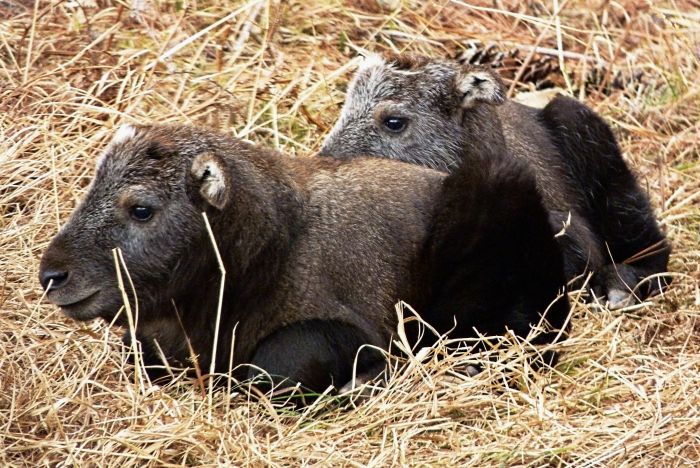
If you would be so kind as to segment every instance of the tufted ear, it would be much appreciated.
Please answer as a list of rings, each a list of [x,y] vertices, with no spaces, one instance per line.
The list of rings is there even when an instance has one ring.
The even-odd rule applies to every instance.
[[[217,209],[222,210],[225,206],[229,198],[230,184],[226,171],[226,165],[220,157],[212,153],[205,152],[196,156],[191,167],[191,173],[196,185],[199,186],[199,192],[206,202]]]
[[[499,105],[505,102],[506,94],[505,86],[499,75],[490,69],[468,66],[461,69],[456,78],[455,86],[457,91],[461,97],[461,108],[473,108],[479,102],[495,105]]]

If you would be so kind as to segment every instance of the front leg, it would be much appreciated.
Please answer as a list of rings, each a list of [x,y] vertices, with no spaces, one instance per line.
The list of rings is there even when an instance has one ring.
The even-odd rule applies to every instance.
[[[561,154],[571,176],[578,182],[584,196],[581,207],[586,209],[585,215],[605,246],[603,251],[606,256],[609,250],[612,262],[600,271],[596,284],[597,293],[607,296],[611,308],[619,308],[660,292],[670,283],[671,277],[657,277],[667,270],[671,246],[658,224],[647,195],[626,163],[612,130],[603,119],[590,109],[575,99],[558,96],[543,109],[541,116]],[[655,280],[641,281],[650,276],[655,276]]]
[[[362,345],[370,343],[370,334],[353,325],[335,320],[322,320],[318,319],[296,323],[275,331],[260,342],[251,360],[252,365],[248,373],[248,378],[257,380],[255,385],[263,391],[268,391],[273,387],[284,388],[294,387],[298,384],[305,390],[318,394],[324,391],[330,386],[340,387],[351,379],[356,355],[358,373],[371,369],[384,360],[382,353],[373,348],[365,347],[357,354]]]
[[[639,302],[651,295],[658,294],[670,283],[670,279],[661,275],[648,279],[647,276],[651,276],[656,273],[647,269],[623,263],[613,263],[605,266],[593,279],[593,292],[600,297],[606,297],[609,309],[614,310],[624,308]]]
[[[137,336],[137,340],[140,344],[140,357],[149,379],[153,382],[162,382],[166,381],[170,374],[166,365],[163,360],[153,339]],[[127,362],[132,365],[135,365],[131,335],[128,331],[122,336],[122,342],[128,353],[127,358]]]
[[[164,383],[171,377],[173,372],[178,373],[191,366],[191,354],[187,345],[187,337],[178,321],[171,319],[162,319],[148,322],[142,321],[136,331],[136,338],[139,343],[139,348],[141,352],[141,360],[150,379],[155,382]],[[131,333],[127,330],[122,339],[123,345],[132,351]],[[128,359],[129,363],[134,364],[133,356],[130,352]]]

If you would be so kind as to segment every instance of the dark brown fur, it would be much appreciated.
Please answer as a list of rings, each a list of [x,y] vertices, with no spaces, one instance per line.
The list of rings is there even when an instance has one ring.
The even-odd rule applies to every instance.
[[[185,334],[196,352],[199,365],[206,373],[213,358],[216,372],[227,372],[235,328],[234,365],[250,363],[257,367],[233,372],[238,378],[257,376],[258,368],[316,391],[350,380],[353,359],[362,344],[386,347],[397,324],[393,304],[402,299],[421,308],[442,327],[441,309],[464,325],[459,331],[470,337],[483,321],[485,332],[494,333],[510,328],[525,336],[558,292],[563,280],[559,255],[532,179],[512,164],[486,163],[484,172],[450,178],[436,171],[398,162],[369,158],[345,162],[312,158],[292,158],[214,133],[186,126],[151,126],[121,129],[98,164],[97,175],[82,203],[42,257],[40,279],[50,301],[61,306],[67,315],[82,321],[97,317],[113,320],[123,301],[117,288],[112,249],[120,248],[137,294],[139,315],[136,332],[149,365],[159,363],[159,347],[171,365],[192,365]],[[532,251],[520,258],[499,258],[498,245],[486,250],[480,231],[502,229],[508,239],[509,227],[497,226],[479,214],[480,192],[499,202],[490,187],[498,173],[513,181],[514,189],[534,194],[510,206],[538,231]],[[211,356],[221,274],[201,212],[206,212],[227,272],[217,355]],[[456,261],[455,275],[464,261],[470,264],[460,280],[471,282],[469,287],[451,284],[441,289],[431,282],[433,276],[450,276],[451,271],[439,271],[448,245],[459,249],[448,254]],[[539,268],[542,261],[550,262],[542,281],[509,297],[508,289],[533,276],[523,263]],[[475,281],[473,273],[487,264],[506,275]],[[560,328],[569,309],[561,300],[548,320]],[[361,353],[359,370],[375,368],[380,360],[376,353]],[[457,231],[471,242],[452,246]],[[136,217],[145,206],[152,217],[139,221]],[[500,291],[497,304],[484,288]],[[456,301],[467,305],[458,309],[448,309]],[[126,324],[123,313],[116,323]]]

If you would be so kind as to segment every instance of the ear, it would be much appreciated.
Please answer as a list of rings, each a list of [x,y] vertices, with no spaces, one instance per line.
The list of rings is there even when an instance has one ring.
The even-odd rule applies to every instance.
[[[456,78],[456,89],[461,98],[461,108],[473,108],[479,102],[495,105],[499,105],[505,102],[506,94],[506,89],[499,75],[494,71],[484,68],[465,67],[461,69]]]
[[[218,156],[209,152],[197,155],[192,163],[191,172],[196,186],[199,185],[199,192],[203,199],[209,204],[220,210],[224,208],[229,198],[230,184],[226,171],[226,167],[222,159]]]

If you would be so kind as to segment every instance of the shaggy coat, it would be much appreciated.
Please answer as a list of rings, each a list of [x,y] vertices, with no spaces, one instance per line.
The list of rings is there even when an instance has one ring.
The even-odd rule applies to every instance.
[[[523,161],[532,170],[555,231],[562,231],[558,238],[564,254],[568,279],[581,278],[586,271],[595,272],[594,289],[600,294],[607,295],[612,307],[625,306],[632,298],[632,292],[640,298],[659,290],[665,283],[659,279],[640,283],[647,276],[666,271],[670,248],[655,219],[646,195],[625,163],[611,130],[599,116],[576,100],[559,95],[543,109],[531,108],[505,98],[506,92],[500,77],[489,69],[459,64],[453,61],[400,55],[386,58],[370,56],[352,79],[340,117],[324,143],[319,155],[348,160],[360,154],[405,161],[451,173],[469,162],[463,156],[489,153],[492,148],[505,145],[507,157]]]
[[[133,287],[126,287],[132,309],[138,311],[136,330],[147,365],[191,366],[194,358],[205,372],[213,361],[216,372],[227,373],[232,352],[234,376],[245,379],[267,371],[276,383],[285,380],[318,392],[332,385],[339,386],[351,379],[353,362],[363,344],[386,348],[398,324],[393,305],[400,300],[408,301],[443,334],[458,324],[453,336],[474,336],[475,330],[492,335],[510,329],[524,337],[545,317],[555,330],[563,325],[568,312],[567,299],[557,298],[564,280],[561,256],[532,177],[522,166],[501,156],[497,149],[481,158],[479,169],[449,176],[437,171],[391,160],[360,158],[349,161],[314,158],[293,158],[209,131],[187,126],[122,126],[97,164],[96,176],[82,203],[51,243],[41,261],[40,280],[49,300],[76,320],[103,319],[126,325],[122,294],[118,288],[113,249],[118,248]],[[222,274],[202,212],[208,219],[226,272],[216,355],[212,355]],[[358,371],[380,369],[384,362],[379,353],[367,351],[358,356]],[[538,341],[551,341],[555,334],[540,333]]]

